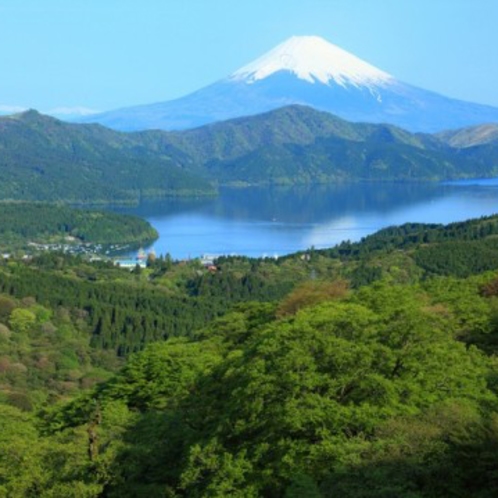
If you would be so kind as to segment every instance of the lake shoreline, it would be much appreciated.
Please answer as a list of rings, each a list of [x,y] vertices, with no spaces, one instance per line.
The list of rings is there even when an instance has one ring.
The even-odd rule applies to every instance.
[[[172,199],[157,201],[146,201],[134,208],[112,206],[114,211],[137,215],[147,220],[160,234],[159,239],[145,250],[154,248],[157,256],[169,254],[176,259],[194,258],[206,254],[229,255],[235,254],[253,257],[271,257],[284,255],[314,247],[327,248],[346,240],[357,240],[387,226],[413,222],[427,222],[448,223],[493,214],[498,210],[498,178],[462,180],[453,185],[440,182],[394,182],[372,183],[359,182],[330,185],[316,185],[233,188],[220,187],[220,195],[214,198]]]

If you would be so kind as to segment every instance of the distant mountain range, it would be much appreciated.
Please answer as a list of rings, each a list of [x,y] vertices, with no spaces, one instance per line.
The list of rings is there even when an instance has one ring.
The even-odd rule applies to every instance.
[[[466,128],[442,132],[437,135],[439,139],[447,143],[448,145],[459,148],[466,148],[480,145],[491,144],[498,141],[498,124],[487,124]]]
[[[130,131],[150,129],[177,130],[188,129],[223,120],[252,115],[294,104],[305,105],[334,114],[350,121],[393,124],[415,132],[433,132],[486,123],[498,123],[498,108],[456,100],[405,83],[317,36],[302,36],[289,39],[255,61],[245,66],[226,78],[186,96],[172,101],[125,108],[85,117],[83,122],[96,122],[117,130]]]
[[[416,181],[498,176],[498,127],[479,127],[441,134],[414,134],[391,125],[356,124],[304,106],[290,106],[259,115],[232,120],[180,132],[148,131],[133,133],[117,132],[98,125],[71,124],[31,111],[12,116],[0,118],[0,199],[65,201],[74,203],[123,202],[138,202],[144,198],[154,198],[172,195],[212,195],[218,185],[281,185],[365,180],[370,181]]]

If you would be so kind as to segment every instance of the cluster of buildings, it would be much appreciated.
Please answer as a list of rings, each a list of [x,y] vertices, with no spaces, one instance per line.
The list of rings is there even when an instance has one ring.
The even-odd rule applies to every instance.
[[[147,264],[147,260],[148,256],[142,248],[138,252],[136,258],[115,259],[114,261],[116,265],[122,268],[128,268],[132,269],[137,267],[137,265],[142,268],[145,268]],[[149,257],[156,257],[153,250],[149,253]]]

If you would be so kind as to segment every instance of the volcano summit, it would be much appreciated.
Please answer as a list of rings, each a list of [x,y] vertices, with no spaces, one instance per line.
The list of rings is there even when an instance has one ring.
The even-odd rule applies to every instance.
[[[222,120],[257,114],[291,104],[307,105],[336,115],[351,121],[394,124],[412,131],[433,132],[478,124],[498,122],[498,108],[456,100],[404,83],[387,73],[317,36],[302,36],[290,38],[259,58],[219,81],[184,97],[166,102],[125,108],[87,117],[85,122],[96,122],[115,129],[129,131],[155,128],[168,130],[192,128]]]

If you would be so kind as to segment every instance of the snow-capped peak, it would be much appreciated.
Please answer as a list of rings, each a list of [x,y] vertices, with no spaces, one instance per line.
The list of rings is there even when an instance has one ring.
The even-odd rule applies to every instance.
[[[294,36],[279,45],[256,60],[233,73],[230,79],[239,80],[244,80],[251,83],[264,79],[273,74],[280,71],[290,71],[298,77],[311,83],[319,82],[328,84],[332,81],[344,87],[348,85],[373,87],[371,86],[382,86],[393,80],[392,76],[371,65],[355,56],[317,36]]]

